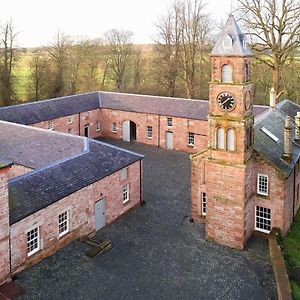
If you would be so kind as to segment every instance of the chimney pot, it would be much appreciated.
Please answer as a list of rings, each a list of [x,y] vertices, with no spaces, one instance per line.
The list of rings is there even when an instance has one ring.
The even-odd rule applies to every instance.
[[[276,93],[274,87],[272,87],[270,91],[270,107],[273,108],[276,106]]]
[[[295,127],[295,139],[299,144],[300,140],[300,111],[298,111],[295,117],[295,122],[296,126]]]
[[[284,150],[283,157],[286,161],[290,163],[292,158],[292,130],[291,121],[291,117],[287,116],[285,120],[284,133]]]

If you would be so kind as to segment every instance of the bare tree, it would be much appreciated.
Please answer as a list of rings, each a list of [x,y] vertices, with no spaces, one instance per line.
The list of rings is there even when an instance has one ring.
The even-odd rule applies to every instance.
[[[282,72],[288,58],[292,56],[296,48],[300,46],[300,2],[296,0],[238,0],[240,10],[242,11],[241,17],[249,31],[250,36],[251,34],[253,47],[256,52],[256,58],[271,68],[272,72],[272,83],[277,94],[278,99],[283,91],[282,80]]]
[[[119,92],[123,92],[124,88],[126,72],[128,71],[128,67],[130,63],[133,46],[132,45],[132,33],[128,31],[120,30],[113,29],[113,30],[106,32],[105,34],[107,49],[107,54],[109,63],[110,71],[111,69],[113,79]]]
[[[170,9],[167,14],[160,19],[156,25],[158,32],[158,37],[156,40],[156,45],[154,49],[155,55],[154,63],[155,65],[157,81],[163,86],[167,89],[168,96],[173,97],[175,96],[176,84],[178,76],[179,70],[179,59],[180,39],[179,20],[178,11],[175,9]]]
[[[5,24],[5,25],[1,26],[0,62],[0,82],[1,84],[0,89],[2,104],[7,105],[11,104],[12,100],[14,96],[13,85],[13,81],[14,77],[12,72],[15,65],[18,57],[17,50],[15,46],[16,34],[11,20]]]
[[[72,43],[69,37],[68,37],[62,32],[58,31],[56,35],[53,43],[51,43],[50,47],[45,47],[50,56],[50,60],[52,64],[53,72],[54,76],[54,80],[52,84],[52,96],[57,97],[65,95],[67,92],[68,77],[68,73],[70,70],[70,66],[68,63],[70,59],[70,51]]]
[[[28,90],[28,99],[33,100],[46,99],[49,95],[49,84],[51,81],[51,74],[49,57],[47,56],[45,52],[37,51],[39,52],[34,53],[32,58],[30,62],[30,72]]]

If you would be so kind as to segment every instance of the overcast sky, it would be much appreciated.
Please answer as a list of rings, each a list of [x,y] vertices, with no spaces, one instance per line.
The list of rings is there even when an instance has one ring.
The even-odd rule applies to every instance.
[[[129,30],[134,33],[134,43],[151,43],[152,39],[155,35],[155,23],[161,15],[165,13],[168,6],[175,0],[65,0],[53,0],[49,1],[37,0],[6,0],[1,2],[0,11],[0,22],[3,23],[11,18],[16,29],[19,33],[17,41],[18,46],[23,47],[31,47],[45,45],[52,41],[55,33],[60,30],[69,35],[74,36],[82,36],[90,38],[95,38],[100,37],[104,32],[114,28]],[[207,12],[211,14],[215,20],[219,23],[226,20],[231,8],[231,4],[235,0],[222,0],[216,1],[206,0],[207,6]]]

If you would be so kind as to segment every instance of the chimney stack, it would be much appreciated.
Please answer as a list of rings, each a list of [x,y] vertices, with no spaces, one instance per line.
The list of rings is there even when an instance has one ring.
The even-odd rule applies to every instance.
[[[274,87],[272,87],[270,91],[270,107],[273,108],[275,107],[276,103],[276,93]]]
[[[300,142],[300,112],[297,112],[296,116],[295,117],[295,125],[296,123],[295,130],[295,139],[299,144]]]
[[[286,161],[290,162],[292,158],[292,130],[291,121],[291,117],[287,116],[285,120],[284,133],[284,152],[283,157]]]

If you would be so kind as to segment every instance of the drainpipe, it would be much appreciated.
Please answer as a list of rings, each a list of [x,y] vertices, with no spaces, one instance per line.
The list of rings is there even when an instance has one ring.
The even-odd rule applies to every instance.
[[[80,131],[81,124],[80,117],[81,119],[80,112],[79,115],[79,137],[81,135],[81,131],[80,133],[81,130]]]
[[[158,147],[160,147],[160,115],[158,115]]]

